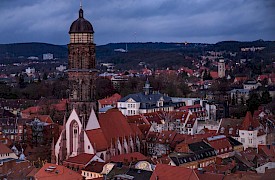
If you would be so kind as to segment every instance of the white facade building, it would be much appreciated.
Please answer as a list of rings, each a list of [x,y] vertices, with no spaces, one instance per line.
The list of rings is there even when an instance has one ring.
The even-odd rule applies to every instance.
[[[26,74],[30,75],[35,73],[35,68],[33,68],[27,67],[29,68],[25,69]]]
[[[262,126],[259,122],[258,120],[252,118],[252,116],[250,112],[247,112],[245,119],[244,119],[240,128],[238,131],[238,136],[234,137],[233,138],[237,140],[243,144],[244,149],[251,147],[252,148],[258,148],[258,145],[265,145],[266,143],[266,138],[267,136]]]
[[[47,54],[43,54],[43,60],[53,60],[54,59],[54,55],[50,53],[45,53]]]
[[[123,115],[129,116],[147,113],[157,112],[158,111],[173,111],[174,109],[173,102],[172,104],[172,99],[167,95],[162,94],[157,92],[158,93],[153,93],[151,92],[151,88],[149,82],[147,81],[144,88],[144,92],[141,93],[131,94],[125,97],[118,101],[117,106],[120,111],[121,111]]]

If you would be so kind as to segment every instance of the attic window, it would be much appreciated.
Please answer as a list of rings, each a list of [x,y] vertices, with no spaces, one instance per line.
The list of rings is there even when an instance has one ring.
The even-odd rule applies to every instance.
[[[220,133],[224,133],[225,129],[223,126],[220,130]]]
[[[229,130],[229,134],[232,134],[233,132],[233,128],[230,128]]]

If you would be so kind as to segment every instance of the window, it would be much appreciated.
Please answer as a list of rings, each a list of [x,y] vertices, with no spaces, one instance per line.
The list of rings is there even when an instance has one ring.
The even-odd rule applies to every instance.
[[[251,139],[249,139],[249,143],[252,144],[253,142],[253,140]]]
[[[220,133],[224,133],[225,128],[223,126],[220,130]]]
[[[245,138],[241,138],[241,142],[244,143],[245,143]]]
[[[88,144],[88,149],[90,149],[90,146]]]

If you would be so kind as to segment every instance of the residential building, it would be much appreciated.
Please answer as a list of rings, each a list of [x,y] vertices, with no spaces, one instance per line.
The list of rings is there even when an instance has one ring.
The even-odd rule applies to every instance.
[[[63,165],[68,168],[73,170],[77,172],[87,167],[90,163],[95,162],[104,162],[104,160],[103,160],[97,156],[98,155],[92,154],[83,153],[73,157],[70,157],[64,161],[63,160]]]
[[[3,165],[3,161],[4,162],[14,159],[18,159],[18,158],[15,153],[4,144],[1,141],[0,144],[0,165]]]
[[[233,155],[233,150],[234,150],[231,144],[226,137],[227,136],[222,135],[218,135],[218,136],[209,137],[207,138],[207,142],[214,148],[217,154],[217,157],[223,158],[221,159],[227,158]]]
[[[245,150],[247,147],[256,148],[261,144],[266,145],[266,133],[263,127],[257,119],[252,118],[251,112],[247,112],[247,113],[244,119],[222,119],[219,129],[217,133],[229,136],[231,136],[235,139],[242,143]]]
[[[151,91],[152,87],[151,88],[148,79],[145,84],[144,91],[145,92],[133,94],[128,95],[120,100],[118,102],[117,106],[120,111],[125,115],[127,116],[136,115],[144,113],[149,113],[159,111],[172,111],[174,110],[174,106],[171,99],[168,95],[162,94],[158,92],[153,92]]]
[[[53,60],[54,59],[54,55],[50,53],[45,53],[47,54],[43,54],[43,60]]]
[[[243,83],[243,89],[251,90],[255,90],[256,89],[260,86],[261,86],[261,83],[260,83],[255,80],[247,80],[247,81]]]
[[[217,154],[214,148],[212,147],[207,143],[203,141],[199,141],[199,142],[190,143],[186,143],[184,142],[180,144],[177,145],[175,149],[176,153],[169,154],[170,159],[173,161],[174,165],[187,167],[192,169],[205,167],[212,163],[215,163]]]
[[[115,106],[117,106],[117,102],[121,99],[121,95],[120,95],[117,93],[109,97],[107,97],[103,99],[98,100],[98,103],[99,109],[103,108],[107,106],[117,107]]]

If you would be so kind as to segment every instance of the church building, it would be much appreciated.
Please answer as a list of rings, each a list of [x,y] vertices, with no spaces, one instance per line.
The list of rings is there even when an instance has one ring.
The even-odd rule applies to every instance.
[[[53,143],[52,163],[62,164],[69,158],[76,157],[86,154],[93,154],[105,161],[116,155],[140,151],[141,147],[141,138],[142,133],[136,125],[128,123],[126,117],[117,109],[111,109],[105,113],[97,114],[97,105],[95,95],[95,83],[97,76],[95,53],[95,45],[93,39],[94,32],[92,24],[84,18],[84,12],[81,5],[79,12],[79,18],[71,24],[69,33],[70,35],[70,44],[68,45],[69,53],[69,64],[68,68],[69,86],[70,93],[69,98],[69,110],[70,114],[68,119],[64,116],[62,131],[55,145]]]

